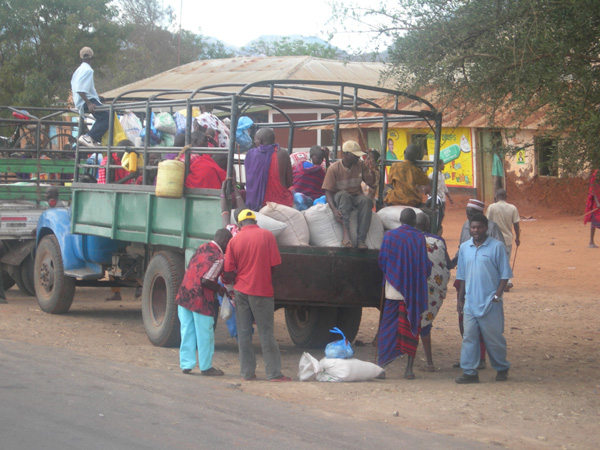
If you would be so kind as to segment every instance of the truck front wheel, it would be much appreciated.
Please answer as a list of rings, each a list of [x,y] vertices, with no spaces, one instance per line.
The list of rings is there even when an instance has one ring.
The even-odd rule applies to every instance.
[[[292,306],[285,306],[285,317],[287,329],[290,336],[295,345],[304,348],[323,348],[331,341],[334,336],[328,331],[335,326],[338,314],[338,309],[334,307],[305,306],[294,305]]]
[[[36,254],[34,265],[34,279],[35,291],[39,306],[43,311],[53,314],[59,314],[66,313],[69,309],[73,300],[75,289],[75,278],[65,276],[59,243],[54,235],[46,235],[40,242]]]
[[[142,314],[145,330],[149,339],[153,345],[161,347],[171,347],[179,345],[180,339],[179,323],[175,299],[185,271],[184,259],[182,255],[171,252],[159,252],[152,257],[144,277],[142,296]]]

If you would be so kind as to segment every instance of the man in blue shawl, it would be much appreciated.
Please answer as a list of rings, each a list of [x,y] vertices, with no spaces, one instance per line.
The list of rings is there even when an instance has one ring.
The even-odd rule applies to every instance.
[[[402,354],[406,354],[408,358],[404,378],[414,379],[413,365],[419,339],[421,315],[428,307],[428,292],[427,279],[431,273],[432,265],[428,257],[425,236],[414,228],[416,221],[416,213],[409,207],[401,212],[400,220],[403,225],[386,233],[379,253],[379,266],[384,273],[385,299],[378,335],[378,364],[383,367]]]

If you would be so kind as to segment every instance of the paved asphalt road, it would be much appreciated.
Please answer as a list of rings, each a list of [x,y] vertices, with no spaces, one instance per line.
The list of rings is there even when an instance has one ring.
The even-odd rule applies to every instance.
[[[246,394],[234,385],[227,385],[197,376],[185,376],[177,372],[144,368],[90,358],[61,349],[41,347],[0,339],[0,449],[5,450],[100,450],[241,448],[246,449],[418,449],[479,449],[491,447],[415,430],[400,430],[386,424],[329,414],[295,405]]]

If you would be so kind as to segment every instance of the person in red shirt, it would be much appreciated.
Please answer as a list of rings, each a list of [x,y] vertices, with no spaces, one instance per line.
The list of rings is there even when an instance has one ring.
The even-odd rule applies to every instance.
[[[267,378],[271,381],[292,381],[281,373],[281,360],[279,348],[274,336],[274,292],[272,282],[272,269],[282,262],[274,235],[269,231],[258,227],[255,213],[248,209],[244,209],[238,215],[237,219],[240,230],[230,242],[225,255],[224,279],[226,283],[236,280],[234,286],[236,309],[236,320],[238,335],[238,344],[242,379],[247,381],[255,379],[256,359],[252,343],[252,325],[254,320],[258,328]]]
[[[189,373],[196,365],[196,351],[198,355],[198,364],[203,376],[222,376],[224,372],[211,366],[214,352],[214,328],[219,308],[219,303],[216,297],[216,293],[224,294],[224,288],[218,284],[217,279],[223,273],[224,259],[224,252],[231,238],[231,233],[225,229],[220,229],[215,233],[214,240],[198,247],[191,259],[175,300],[178,306],[178,315],[181,327],[180,364],[183,373]]]

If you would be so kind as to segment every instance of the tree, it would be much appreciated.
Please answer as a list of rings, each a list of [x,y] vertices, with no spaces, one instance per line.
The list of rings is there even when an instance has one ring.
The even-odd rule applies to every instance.
[[[243,53],[249,55],[274,56],[312,56],[327,59],[334,59],[338,56],[339,50],[329,44],[325,44],[318,42],[309,42],[303,39],[292,39],[288,37],[281,37],[273,40],[269,40],[262,38],[241,49]]]
[[[387,17],[389,26],[376,30],[395,39],[389,51],[391,70],[402,89],[415,92],[435,85],[439,103],[446,105],[462,104],[466,111],[476,109],[488,115],[492,128],[499,111],[511,111],[517,123],[535,112],[542,113],[549,131],[547,137],[559,140],[555,157],[565,169],[575,171],[589,164],[600,168],[600,4],[595,0],[399,0],[396,7],[369,11]]]
[[[175,31],[174,15],[171,7],[165,7],[162,3],[155,0],[123,0],[119,3],[122,11],[121,23],[127,33],[126,41],[116,57],[116,66],[113,73],[107,81],[107,89],[113,88],[139,80],[173,68],[180,64],[184,64],[201,59],[211,59],[233,56],[226,49],[223,43],[217,40],[211,41],[204,37],[182,29],[180,40],[179,31]]]
[[[67,99],[70,91],[70,80],[72,73],[79,63],[79,49],[85,45],[93,48],[96,52],[96,59],[100,66],[117,50],[121,36],[118,25],[111,21],[118,13],[110,4],[110,0],[47,0],[43,2],[31,0],[22,0],[16,1],[0,0],[0,104],[17,104],[37,106],[48,106]]]

